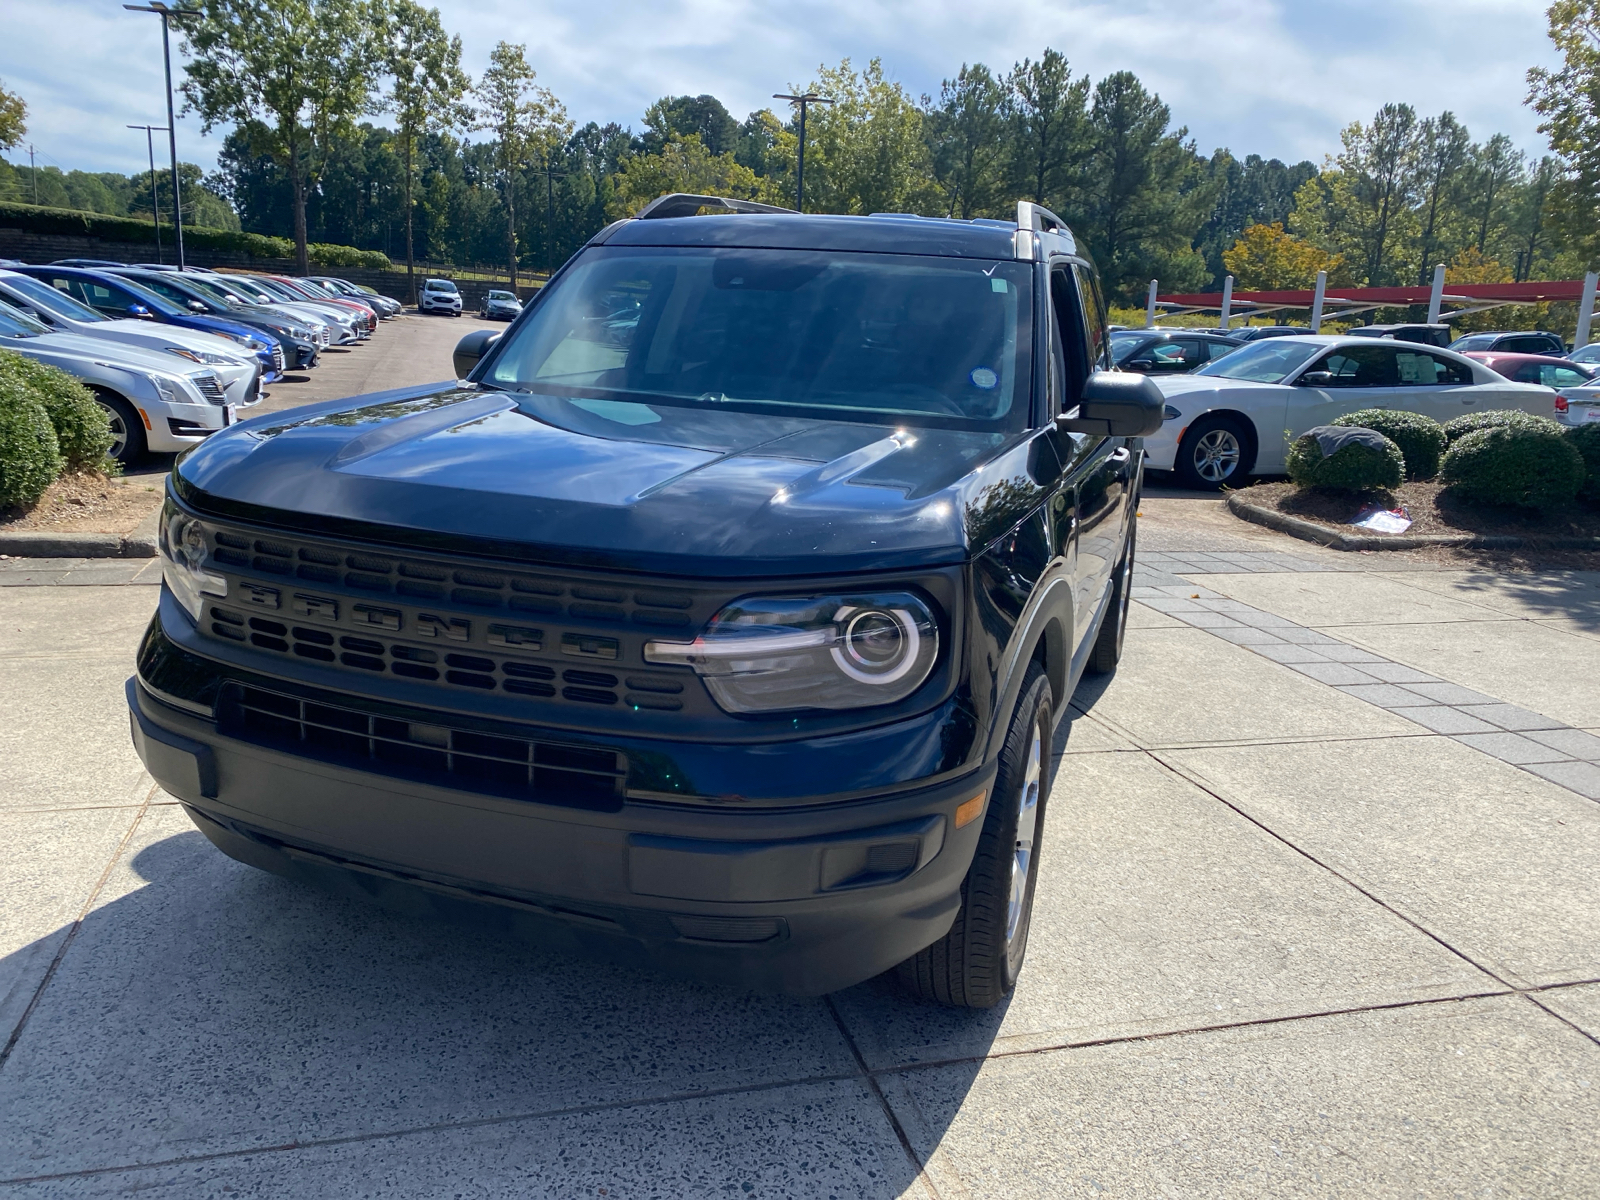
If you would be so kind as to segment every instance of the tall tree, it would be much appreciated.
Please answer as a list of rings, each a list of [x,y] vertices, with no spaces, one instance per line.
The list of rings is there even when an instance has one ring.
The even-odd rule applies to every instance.
[[[1009,87],[994,77],[989,68],[980,63],[969,67],[964,63],[955,79],[943,81],[939,102],[925,114],[924,127],[929,144],[934,177],[945,197],[945,215],[965,219],[994,213],[1003,186],[1006,150],[1005,133],[1010,104]]]
[[[1421,208],[1420,223],[1418,283],[1427,283],[1447,241],[1445,228],[1459,208],[1461,187],[1468,163],[1470,140],[1468,132],[1447,110],[1440,117],[1424,119],[1418,130],[1416,155],[1417,187]]]
[[[526,47],[500,41],[492,51],[490,67],[482,74],[474,92],[480,104],[478,128],[494,132],[496,164],[502,181],[506,223],[506,253],[511,286],[515,290],[518,270],[516,195],[518,181],[534,150],[549,149],[552,132],[568,124],[563,107],[549,91],[535,84],[536,73],[526,60]]]
[[[1038,204],[1062,203],[1065,180],[1074,176],[1089,147],[1086,135],[1089,76],[1074,79],[1067,59],[1060,52],[1047,48],[1038,63],[1025,58],[1014,66],[1007,80],[1012,93],[1010,143],[1015,188]]]
[[[1548,34],[1564,61],[1559,71],[1533,67],[1528,73],[1529,103],[1544,119],[1538,128],[1548,139],[1563,171],[1555,198],[1556,216],[1568,234],[1583,245],[1591,260],[1600,254],[1600,0],[1555,0],[1547,10]]]
[[[27,107],[21,97],[7,90],[0,80],[0,150],[9,150],[20,142],[26,131]]]
[[[371,109],[376,83],[370,0],[202,0],[201,15],[183,20],[189,64],[183,90],[188,102],[201,116],[207,133],[219,123],[231,122],[248,127],[259,140],[259,148],[286,167],[292,188],[297,269],[308,273],[306,206],[308,194],[316,187],[334,141],[354,134],[355,118]]]
[[[1528,174],[1513,204],[1512,232],[1515,242],[1515,280],[1520,281],[1530,280],[1536,262],[1547,249],[1550,207],[1561,178],[1559,165],[1553,156],[1546,155],[1540,158]]]
[[[1387,104],[1378,111],[1368,126],[1355,121],[1341,132],[1343,149],[1335,161],[1355,199],[1351,214],[1359,224],[1353,235],[1361,245],[1362,266],[1369,287],[1387,283],[1399,241],[1404,240],[1406,218],[1410,216],[1416,185],[1416,146],[1417,122],[1414,110],[1405,104]]]
[[[640,141],[645,153],[658,154],[673,137],[698,136],[705,149],[714,157],[735,151],[741,128],[725,107],[716,97],[707,94],[698,96],[668,96],[657,101],[646,110],[643,120],[645,132]]]
[[[1472,148],[1470,164],[1472,173],[1470,210],[1473,222],[1473,244],[1479,255],[1489,254],[1493,237],[1502,221],[1504,205],[1510,190],[1520,177],[1524,159],[1523,152],[1515,149],[1508,135],[1496,134],[1483,144]]]
[[[446,35],[437,9],[426,9],[414,0],[387,0],[380,11],[379,43],[381,61],[389,81],[386,105],[395,114],[404,172],[404,186],[407,288],[411,303],[416,303],[414,224],[415,153],[417,140],[424,131],[442,132],[471,123],[473,112],[463,101],[472,84],[461,65],[462,49],[460,38]]]
[[[808,202],[816,212],[855,213],[922,211],[936,203],[928,182],[927,150],[922,135],[923,112],[902,85],[886,78],[881,60],[874,58],[858,73],[847,58],[837,68],[820,68],[819,78],[800,91],[814,91],[834,102],[813,108],[808,117],[806,164]]]

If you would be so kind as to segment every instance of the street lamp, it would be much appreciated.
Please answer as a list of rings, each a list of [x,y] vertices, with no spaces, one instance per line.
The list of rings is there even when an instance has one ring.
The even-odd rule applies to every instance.
[[[153,214],[158,263],[164,263],[161,244],[159,225],[159,207],[155,171],[153,160],[153,131],[168,131],[166,127],[128,124],[129,129],[144,129],[147,133],[147,148],[149,159]]]
[[[182,232],[181,209],[178,163],[175,141],[175,118],[173,104],[170,59],[169,18],[201,15],[201,9],[171,8],[162,0],[154,0],[148,5],[123,4],[127,11],[155,13],[162,18],[163,50],[166,84],[166,98],[169,121],[168,128],[173,192],[174,224],[178,266],[181,271],[185,265]]]
[[[797,211],[803,212],[804,186],[804,163],[806,139],[806,118],[808,105],[815,103],[834,103],[834,101],[809,92],[802,95],[774,94],[772,98],[787,100],[799,106],[799,141],[797,163]]]

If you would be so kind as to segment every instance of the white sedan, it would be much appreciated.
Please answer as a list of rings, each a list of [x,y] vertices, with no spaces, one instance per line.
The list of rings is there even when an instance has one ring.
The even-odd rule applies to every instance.
[[[1254,341],[1190,374],[1154,377],[1167,400],[1163,430],[1145,439],[1147,468],[1176,471],[1184,486],[1207,489],[1241,484],[1247,475],[1283,473],[1289,446],[1302,432],[1359,409],[1382,408],[1415,411],[1444,422],[1467,413],[1512,408],[1553,417],[1556,397],[1550,388],[1509,381],[1486,367],[1447,350],[1401,341],[1355,337],[1294,336]]]

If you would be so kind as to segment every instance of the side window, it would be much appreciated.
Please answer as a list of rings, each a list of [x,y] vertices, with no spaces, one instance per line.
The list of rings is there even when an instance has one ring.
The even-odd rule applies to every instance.
[[[1398,351],[1395,358],[1398,384],[1402,386],[1432,385],[1461,382],[1460,378],[1451,378],[1456,372],[1453,364],[1425,352],[1406,349]]]
[[[1081,265],[1074,264],[1073,269],[1077,281],[1084,317],[1084,324],[1089,346],[1089,362],[1091,370],[1109,369],[1111,365],[1105,316],[1106,309],[1097,278],[1093,272]]]
[[[1220,358],[1232,352],[1237,347],[1221,341],[1211,341],[1203,344],[1208,361]]]
[[[1395,347],[1374,345],[1345,347],[1330,353],[1318,366],[1332,374],[1329,387],[1370,388],[1395,386]]]
[[[1541,368],[1549,373],[1550,378],[1542,381],[1548,386],[1560,388],[1584,386],[1589,383],[1589,378],[1582,373],[1571,368],[1554,365]]]
[[[190,297],[178,290],[158,280],[142,280],[145,286],[150,289],[182,306],[186,307]]]
[[[1063,357],[1064,385],[1058,394],[1057,413],[1076,407],[1082,385],[1090,372],[1083,327],[1079,314],[1079,295],[1068,266],[1053,266],[1050,273],[1050,290],[1055,323],[1052,331],[1060,345]]]
[[[1425,357],[1431,361],[1432,365],[1433,382],[1437,384],[1469,385],[1474,382],[1470,368],[1464,365],[1434,354],[1424,352],[1418,357]],[[1427,382],[1427,368],[1422,368],[1420,372],[1423,376],[1423,381]]]
[[[1146,352],[1154,361],[1156,369],[1162,372],[1180,373],[1190,369],[1201,361],[1202,343],[1192,339],[1173,340],[1156,344]]]

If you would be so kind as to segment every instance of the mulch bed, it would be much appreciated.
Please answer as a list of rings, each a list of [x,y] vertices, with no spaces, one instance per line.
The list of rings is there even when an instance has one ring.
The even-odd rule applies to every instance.
[[[1387,508],[1406,507],[1413,522],[1407,534],[1460,534],[1535,538],[1600,537],[1600,510],[1583,503],[1548,513],[1466,504],[1438,481],[1406,482],[1392,492],[1360,494],[1298,488],[1286,481],[1256,483],[1238,494],[1248,502],[1349,534],[1369,533],[1348,523],[1367,503],[1378,503]],[[1515,570],[1548,569],[1600,570],[1600,551],[1541,549],[1489,550],[1460,547],[1432,547],[1422,550],[1399,552],[1418,560]]]
[[[92,472],[66,472],[50,485],[37,504],[28,509],[0,510],[0,532],[128,534],[163,501],[159,480],[142,477],[126,480],[109,477]]]

